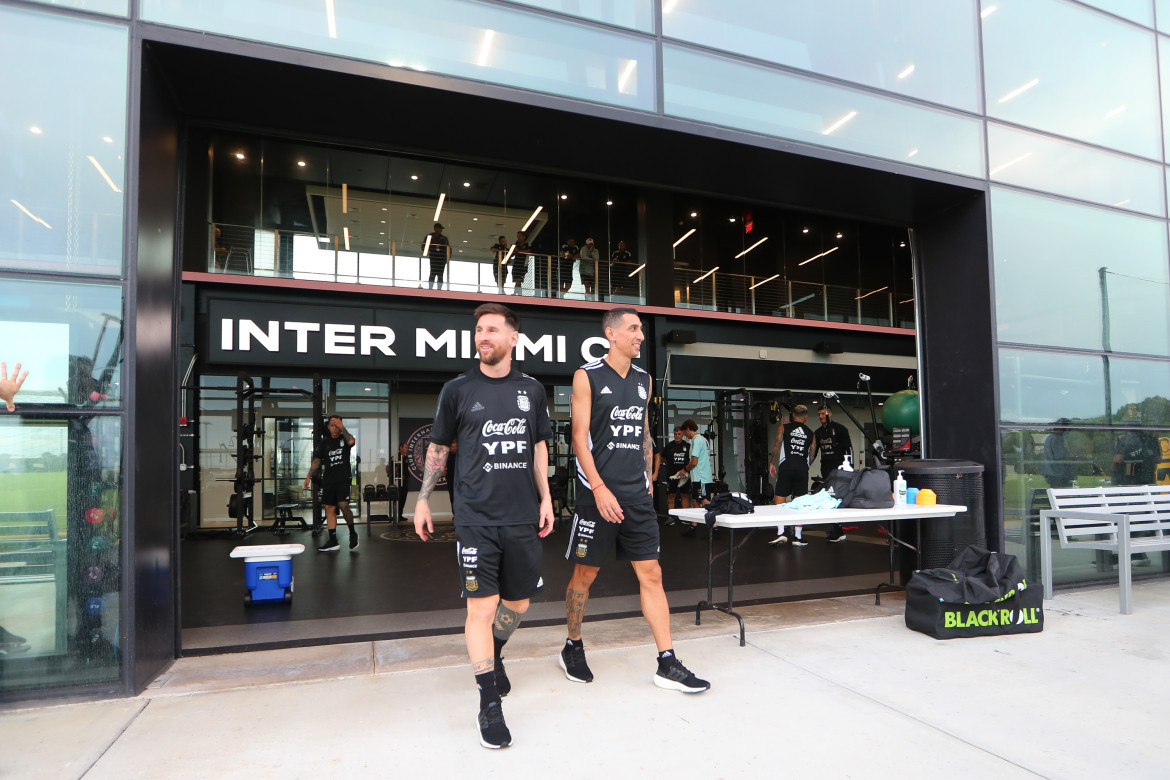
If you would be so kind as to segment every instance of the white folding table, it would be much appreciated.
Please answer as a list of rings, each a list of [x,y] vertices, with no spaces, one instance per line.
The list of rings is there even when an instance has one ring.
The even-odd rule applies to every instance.
[[[734,560],[736,552],[748,541],[757,529],[782,525],[827,525],[836,523],[887,522],[898,520],[940,519],[950,518],[966,510],[966,506],[939,504],[904,504],[885,509],[856,509],[804,510],[786,509],[781,505],[757,505],[751,514],[720,514],[716,516],[714,526],[728,529],[728,546],[726,551],[714,553],[713,533],[708,538],[707,598],[696,606],[696,625],[700,624],[701,610],[707,608],[724,612],[738,619],[740,630],[740,645],[745,646],[745,629],[742,617],[734,611]],[[721,555],[728,555],[727,603],[724,605],[713,603],[713,564]],[[891,529],[884,529],[890,549],[890,583],[879,583],[875,591],[875,603],[880,603],[881,588],[899,589],[894,583],[893,566],[893,544],[899,544],[920,554],[920,545],[912,545],[894,535]],[[672,509],[669,513],[686,521],[704,523],[706,511],[700,508]],[[747,529],[748,532],[737,546],[734,541],[735,529]]]

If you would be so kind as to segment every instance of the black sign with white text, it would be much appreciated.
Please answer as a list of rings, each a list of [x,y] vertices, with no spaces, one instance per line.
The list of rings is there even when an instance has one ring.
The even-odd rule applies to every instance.
[[[206,353],[209,363],[259,367],[273,366],[389,370],[464,370],[476,357],[474,338],[475,324],[470,307],[465,315],[395,309],[388,307],[351,307],[209,298]],[[520,370],[533,375],[570,374],[584,363],[604,356],[607,348],[599,311],[587,321],[522,317],[520,337],[512,356]]]

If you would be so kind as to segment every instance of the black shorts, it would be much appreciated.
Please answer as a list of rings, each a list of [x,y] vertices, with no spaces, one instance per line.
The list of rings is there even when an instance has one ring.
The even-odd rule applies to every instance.
[[[536,524],[503,526],[456,526],[457,553],[462,581],[462,598],[473,598],[500,596],[503,600],[516,601],[529,598],[536,594],[543,585],[541,573],[543,548]]]
[[[700,502],[704,499],[710,497],[714,486],[713,483],[701,483],[692,480],[690,494],[691,498],[696,502]]]
[[[668,495],[690,495],[691,490],[689,481],[670,479],[665,480]]]
[[[799,469],[777,469],[775,496],[780,497],[796,497],[808,494],[809,474],[807,470]]]
[[[617,560],[629,561],[658,560],[660,543],[657,513],[651,500],[631,504],[621,504],[625,518],[619,523],[611,523],[602,518],[596,506],[591,504],[581,504],[576,507],[565,557],[573,563],[601,567],[616,541]]]
[[[337,506],[342,503],[348,503],[350,500],[350,482],[336,482],[324,481],[321,486],[321,500],[323,505],[330,506]]]

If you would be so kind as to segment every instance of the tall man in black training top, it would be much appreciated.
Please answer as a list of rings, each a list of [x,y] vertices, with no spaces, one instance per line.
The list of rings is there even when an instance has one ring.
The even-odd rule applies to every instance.
[[[805,423],[808,411],[807,406],[800,404],[794,407],[790,421],[779,427],[772,451],[769,467],[770,475],[776,479],[775,504],[785,503],[789,497],[794,498],[808,494],[809,466],[815,454],[815,438],[813,432]],[[792,542],[793,546],[806,546],[800,526],[795,526]],[[768,545],[779,546],[788,540],[785,534],[785,526],[778,525],[778,536]]]
[[[708,690],[711,684],[696,677],[679,662],[672,647],[669,610],[659,562],[660,537],[652,493],[652,442],[647,413],[653,385],[650,375],[632,364],[644,339],[640,317],[633,308],[618,307],[607,312],[603,319],[605,338],[611,343],[607,355],[578,369],[574,374],[571,404],[573,445],[577,460],[578,496],[566,557],[576,564],[566,592],[567,640],[559,659],[569,681],[589,683],[594,677],[585,660],[581,630],[589,589],[610,549],[616,545],[618,559],[631,561],[640,585],[641,606],[658,648],[658,668],[652,679],[656,686],[695,694]]]
[[[309,489],[313,475],[320,467],[322,471],[321,487],[326,514],[328,538],[317,550],[321,552],[338,551],[340,546],[336,532],[338,508],[340,509],[350,530],[349,543],[350,550],[358,548],[358,537],[349,503],[352,478],[350,459],[350,452],[355,443],[354,437],[346,430],[339,415],[333,415],[328,418],[327,427],[329,436],[325,437],[314,452],[310,471],[304,482],[304,487]]]
[[[518,625],[530,599],[542,585],[542,539],[552,531],[554,519],[548,484],[548,439],[552,434],[543,385],[512,367],[512,350],[518,341],[519,321],[515,314],[503,305],[491,303],[477,307],[475,341],[481,363],[443,386],[430,435],[423,480],[415,508],[414,529],[425,541],[434,530],[428,501],[448,459],[449,447],[438,442],[458,442],[460,454],[453,508],[463,591],[467,609],[465,639],[480,695],[478,722],[481,746],[494,749],[510,746],[511,736],[503,718],[501,698],[512,689],[502,663],[502,649]]]
[[[832,420],[832,411],[825,405],[817,410],[821,426],[814,431],[814,453],[820,457],[820,470],[822,481],[834,470],[841,466],[846,456],[853,454],[849,433],[845,426]],[[827,528],[826,535],[829,542],[843,542],[846,536],[840,524],[835,523]]]

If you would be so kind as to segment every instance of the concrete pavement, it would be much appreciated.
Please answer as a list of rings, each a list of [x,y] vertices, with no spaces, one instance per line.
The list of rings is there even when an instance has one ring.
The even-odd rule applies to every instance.
[[[158,778],[507,777],[660,777],[693,778],[813,777],[900,778],[941,774],[950,778],[1081,777],[1166,778],[1170,771],[1165,725],[1170,722],[1170,678],[1165,653],[1170,630],[1170,580],[1135,585],[1133,616],[1119,615],[1116,588],[1069,592],[1046,604],[1046,630],[1036,635],[941,641],[905,629],[900,597],[886,594],[879,608],[866,596],[746,607],[748,647],[738,647],[734,620],[705,612],[703,626],[694,626],[693,613],[674,615],[675,646],[683,662],[714,685],[706,694],[689,696],[653,687],[654,651],[641,619],[586,623],[585,640],[596,682],[585,686],[567,681],[554,660],[564,636],[562,627],[520,628],[504,654],[514,689],[503,704],[515,745],[499,752],[479,748],[474,725],[477,700],[460,637],[438,637],[182,659],[144,695],[131,699],[0,711],[0,778]]]

